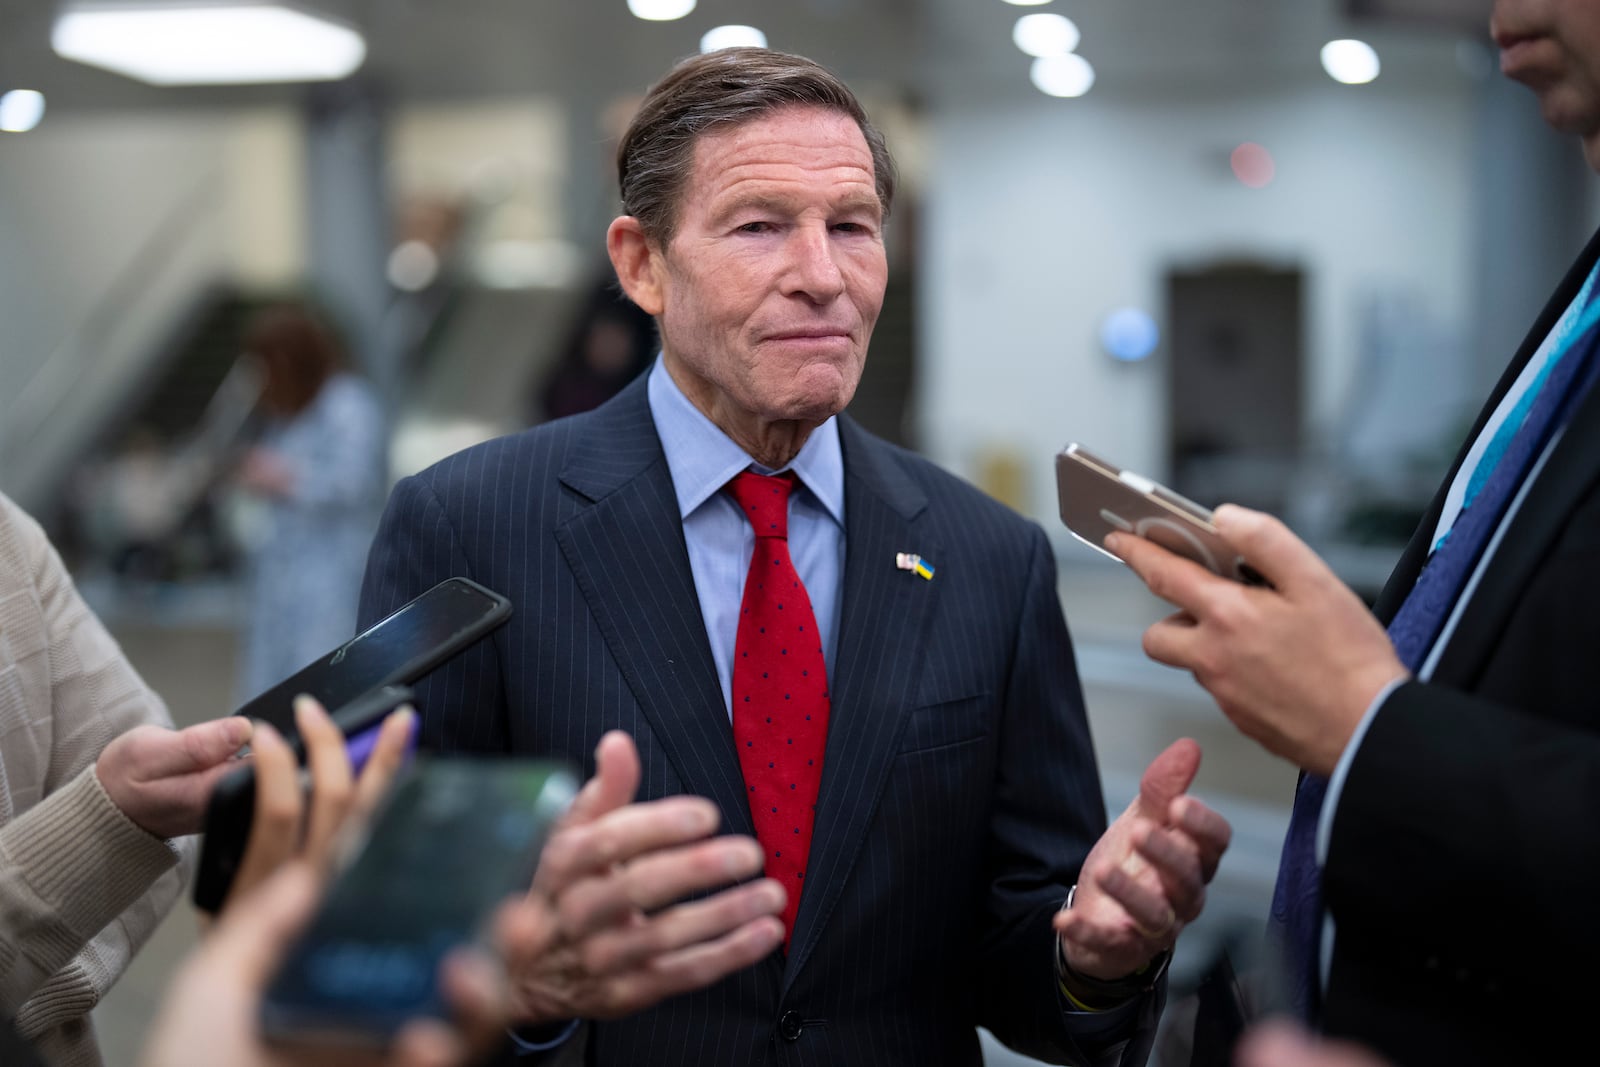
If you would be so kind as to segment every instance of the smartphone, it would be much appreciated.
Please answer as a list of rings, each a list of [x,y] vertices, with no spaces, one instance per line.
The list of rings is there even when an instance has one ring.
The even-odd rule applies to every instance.
[[[256,797],[255,767],[247,763],[220,779],[208,801],[198,866],[192,893],[195,906],[208,913],[216,913],[227,896],[247,849],[254,820]],[[332,720],[345,735],[352,765],[357,774],[370,752],[383,718],[414,696],[409,686],[383,686],[329,713]],[[303,759],[303,744],[297,734],[293,742],[297,756]],[[309,787],[308,771],[301,770],[303,786]]]
[[[1059,506],[1062,521],[1075,538],[1113,559],[1118,558],[1104,547],[1104,538],[1113,531],[1140,535],[1223,576],[1257,586],[1269,584],[1222,537],[1213,524],[1210,510],[1143,476],[1124,470],[1073,442],[1057,455],[1056,465]]]
[[[297,939],[265,992],[260,1009],[262,1033],[274,1041],[383,1048],[406,1022],[419,1016],[450,1017],[436,981],[441,962],[452,949],[479,939],[487,919],[506,898],[527,891],[545,839],[576,793],[579,783],[575,768],[547,760],[419,756],[398,780],[368,825],[343,843],[336,877],[305,932]]]
[[[293,717],[293,699],[304,692],[318,699],[347,734],[353,763],[363,758],[373,739],[377,721],[401,701],[384,688],[409,684],[507,622],[513,609],[507,598],[461,576],[440,582],[361,633],[240,707],[235,713],[271,723],[299,754],[303,747]],[[219,784],[208,806],[202,849],[192,895],[196,908],[214,913],[224,900],[246,848],[254,805],[254,779],[227,777]],[[248,769],[234,774],[250,776]]]
[[[504,597],[464,577],[451,577],[439,583],[361,633],[243,705],[234,713],[268,722],[293,743],[297,737],[292,708],[295,696],[309,693],[331,710],[386,684],[409,684],[502,624],[511,616],[511,603]]]

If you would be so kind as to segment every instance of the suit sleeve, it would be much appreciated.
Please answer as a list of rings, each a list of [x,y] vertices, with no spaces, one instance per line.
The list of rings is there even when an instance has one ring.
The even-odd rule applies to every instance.
[[[1044,533],[1034,528],[1026,592],[1015,638],[1016,654],[1008,680],[991,826],[993,871],[984,940],[980,946],[980,1022],[1017,1051],[1055,1062],[1132,1064],[1144,1062],[1160,1006],[1159,992],[1102,1014],[1070,1011],[1058,990],[1053,921],[1090,850],[1107,827],[1104,799],[1070,640],[1059,597],[1054,557]]]
[[[402,479],[392,493],[370,551],[360,598],[359,631],[365,629],[450,576],[476,577],[456,526],[425,474]],[[419,747],[433,751],[501,752],[506,750],[505,703],[494,639],[491,634],[412,684],[419,721]]]
[[[1588,971],[1600,939],[1589,902],[1600,875],[1600,837],[1589,829],[1600,806],[1600,736],[1440,686],[1411,682],[1399,687],[1378,711],[1354,759],[1333,822],[1324,882],[1327,902],[1343,937],[1346,928],[1386,931],[1439,964],[1497,978],[1506,990],[1550,987],[1579,988],[1590,980]],[[1515,914],[1516,936],[1486,936],[1486,914]]]

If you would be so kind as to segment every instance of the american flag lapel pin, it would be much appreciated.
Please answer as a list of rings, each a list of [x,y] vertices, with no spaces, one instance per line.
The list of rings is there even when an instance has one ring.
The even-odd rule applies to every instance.
[[[915,573],[927,580],[931,580],[934,575],[934,568],[932,564],[924,559],[919,554],[902,552],[896,554],[896,568]]]

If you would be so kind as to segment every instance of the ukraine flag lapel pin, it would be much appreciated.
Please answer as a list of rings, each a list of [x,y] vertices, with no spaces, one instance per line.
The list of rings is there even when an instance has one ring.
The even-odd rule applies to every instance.
[[[934,575],[934,566],[918,554],[901,552],[896,554],[896,565],[898,569],[915,573],[927,580],[931,580]]]

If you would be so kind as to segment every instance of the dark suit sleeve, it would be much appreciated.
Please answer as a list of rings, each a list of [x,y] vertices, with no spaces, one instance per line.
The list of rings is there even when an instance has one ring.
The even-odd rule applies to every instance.
[[[370,551],[360,599],[359,626],[363,630],[444,579],[454,576],[476,577],[457,531],[426,474],[403,479],[393,490]],[[419,721],[419,746],[427,750],[500,752],[506,750],[505,704],[494,635],[479,641],[413,684]]]
[[[1007,686],[991,828],[993,869],[985,937],[979,947],[980,1022],[1011,1048],[1053,1062],[1137,1064],[1144,1061],[1160,1004],[1155,994],[1106,1013],[1069,1012],[1058,990],[1052,922],[1090,849],[1107,828],[1104,800],[1071,645],[1059,597],[1054,556],[1043,533],[1035,527],[1026,594],[1015,638],[1016,653]]]
[[[1600,736],[1587,729],[1550,720],[1440,686],[1411,682],[1397,689],[1377,712],[1351,765],[1334,818],[1325,877],[1326,897],[1342,940],[1359,929],[1408,947],[1414,956],[1477,986],[1495,985],[1508,992],[1587,988],[1600,939],[1590,900],[1600,876],[1600,836],[1591,829],[1600,805]],[[1492,935],[1494,914],[1515,916],[1515,935]]]

